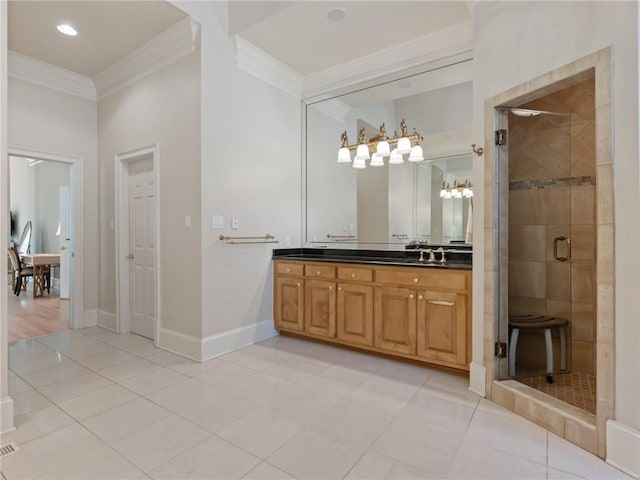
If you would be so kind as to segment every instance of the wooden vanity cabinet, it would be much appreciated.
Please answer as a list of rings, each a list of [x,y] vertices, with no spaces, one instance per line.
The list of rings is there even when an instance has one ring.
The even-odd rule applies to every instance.
[[[375,287],[374,329],[375,335],[374,345],[379,348],[397,353],[416,354],[416,299],[415,291],[407,288],[397,287]]]
[[[372,286],[364,284],[342,282],[338,284],[337,309],[337,338],[347,343],[360,346],[373,346],[374,342],[373,338],[374,334],[373,321],[373,294],[374,290]]]
[[[305,311],[304,322],[304,328],[306,332],[317,335],[332,338],[336,336],[336,287],[334,282],[313,279],[305,281],[304,296]]]
[[[420,291],[417,298],[417,355],[432,360],[464,365],[467,363],[467,338],[471,336],[467,330],[467,315],[466,294],[437,291]]]
[[[284,331],[429,363],[467,370],[471,352],[470,339],[471,271],[413,267],[406,267],[275,260],[274,315],[276,328]]]
[[[304,280],[301,278],[294,278],[283,276],[276,276],[275,282],[274,303],[274,318],[275,328],[280,329],[300,332],[304,331]]]

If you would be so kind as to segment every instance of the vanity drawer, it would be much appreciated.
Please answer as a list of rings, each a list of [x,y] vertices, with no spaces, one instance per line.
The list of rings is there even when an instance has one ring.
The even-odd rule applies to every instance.
[[[351,267],[338,267],[338,271],[337,275],[338,279],[342,280],[346,280],[364,282],[373,282],[373,271],[371,268]]]
[[[375,271],[376,282],[384,284],[410,286],[422,288],[433,288],[449,290],[467,291],[467,276],[466,272],[443,270],[427,270],[412,268],[380,268]]]
[[[291,275],[302,276],[303,274],[304,264],[295,262],[288,263],[279,261],[276,264],[276,274],[281,275]]]
[[[306,264],[304,270],[305,276],[324,279],[335,279],[335,268],[333,265],[315,264]]]

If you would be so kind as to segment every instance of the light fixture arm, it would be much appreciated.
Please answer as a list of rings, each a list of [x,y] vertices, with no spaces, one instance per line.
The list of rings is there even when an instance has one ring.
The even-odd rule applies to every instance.
[[[358,140],[358,144],[349,145],[347,139],[347,144],[344,143],[347,138],[346,131],[341,134],[341,140],[342,144],[341,148],[347,148],[351,151],[355,151],[359,145],[366,144],[371,152],[375,152],[378,141],[387,141],[391,147],[396,147],[400,137],[396,135],[390,139],[387,135],[385,124],[383,123],[380,128],[379,135],[370,139],[367,138],[364,126],[359,131]],[[401,137],[406,137],[411,141],[412,145],[419,144],[419,142],[424,140],[423,136],[414,129],[413,133],[409,135],[407,126],[403,119],[401,123]]]

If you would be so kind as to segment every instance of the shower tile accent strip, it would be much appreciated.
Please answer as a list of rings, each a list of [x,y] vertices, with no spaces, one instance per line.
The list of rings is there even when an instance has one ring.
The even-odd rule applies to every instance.
[[[509,190],[524,190],[537,188],[560,187],[573,186],[592,185],[596,185],[596,176],[577,176],[575,177],[569,177],[550,179],[540,179],[520,181],[510,182],[509,185]]]

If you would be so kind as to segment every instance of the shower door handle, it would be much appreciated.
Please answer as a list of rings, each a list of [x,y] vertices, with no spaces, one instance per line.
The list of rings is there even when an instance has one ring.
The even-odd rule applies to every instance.
[[[553,244],[553,255],[556,260],[563,262],[569,261],[571,258],[571,245],[570,238],[565,236],[555,237]],[[566,242],[566,248],[567,256],[558,256],[558,244],[561,242]]]

